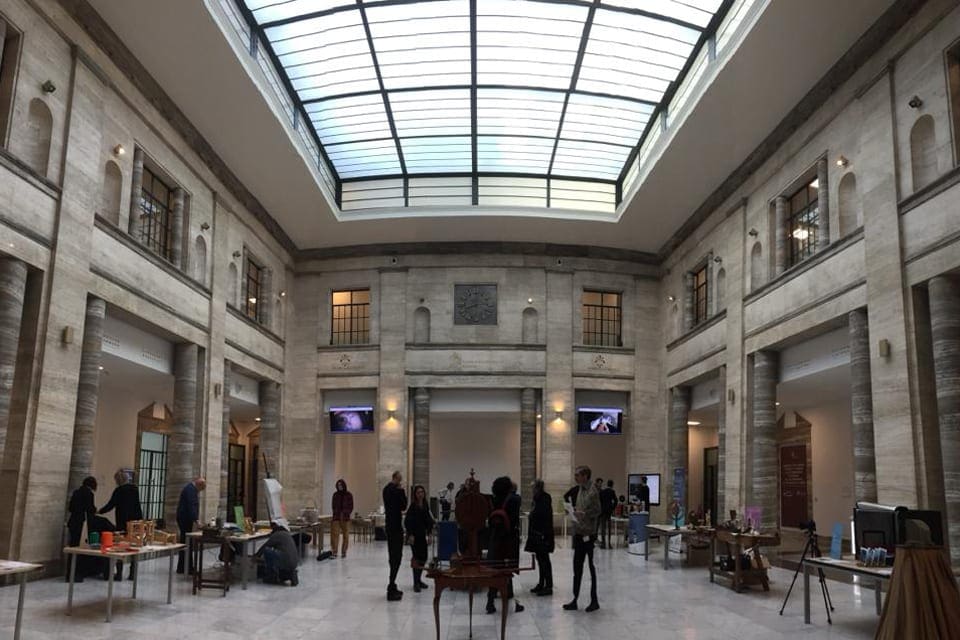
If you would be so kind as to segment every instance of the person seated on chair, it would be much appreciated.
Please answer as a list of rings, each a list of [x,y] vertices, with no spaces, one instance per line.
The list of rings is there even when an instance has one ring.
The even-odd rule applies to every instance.
[[[276,519],[271,521],[272,533],[257,553],[258,557],[262,558],[263,563],[258,569],[258,574],[261,575],[265,584],[281,584],[289,579],[291,586],[295,586],[299,584],[297,567],[299,562],[299,552],[293,539],[283,520]]]

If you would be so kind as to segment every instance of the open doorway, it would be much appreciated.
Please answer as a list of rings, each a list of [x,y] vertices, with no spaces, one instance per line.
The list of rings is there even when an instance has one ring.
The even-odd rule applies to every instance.
[[[714,376],[701,381],[691,387],[690,409],[687,420],[688,434],[688,492],[687,509],[700,514],[703,519],[709,514],[710,525],[715,526],[718,520],[722,520],[722,514],[718,514],[720,503],[719,407],[720,393],[719,376]]]

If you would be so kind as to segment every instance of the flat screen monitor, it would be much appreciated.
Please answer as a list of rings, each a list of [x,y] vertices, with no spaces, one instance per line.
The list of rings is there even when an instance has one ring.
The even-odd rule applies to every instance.
[[[871,548],[885,548],[889,554],[894,555],[897,543],[897,515],[895,507],[865,503],[858,503],[854,510],[855,551],[858,556],[860,547]]]
[[[622,433],[622,408],[606,408],[584,407],[578,409],[578,434],[593,434],[618,435]]]
[[[329,409],[330,425],[330,431],[334,434],[361,434],[374,432],[374,407],[366,406],[359,407],[334,407]]]
[[[632,504],[638,503],[641,499],[641,478],[645,478],[647,487],[649,490],[649,499],[650,505],[657,506],[661,504],[660,489],[660,484],[661,474],[657,473],[649,474],[629,474],[628,479],[628,502]]]

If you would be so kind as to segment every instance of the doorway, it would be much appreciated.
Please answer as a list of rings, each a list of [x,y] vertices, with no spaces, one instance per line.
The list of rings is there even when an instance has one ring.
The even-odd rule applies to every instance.
[[[234,506],[243,506],[245,479],[246,446],[237,444],[230,444],[228,459],[227,518],[227,522],[235,522]]]
[[[709,511],[710,515],[710,526],[715,527],[717,522],[717,518],[719,493],[719,446],[710,447],[704,448],[703,453],[704,466],[703,485],[704,509]]]

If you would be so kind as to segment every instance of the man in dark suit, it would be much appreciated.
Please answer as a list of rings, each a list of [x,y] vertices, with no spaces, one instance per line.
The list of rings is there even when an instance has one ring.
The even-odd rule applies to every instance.
[[[74,547],[80,544],[84,525],[90,521],[96,514],[96,510],[94,498],[94,493],[97,487],[97,481],[93,476],[84,478],[80,487],[74,490],[69,501],[69,517],[67,523],[69,537],[67,545]],[[75,582],[83,581],[83,572],[78,570]]]
[[[108,503],[101,508],[98,513],[102,514],[115,509],[116,530],[126,534],[127,521],[143,520],[143,514],[138,489],[131,476],[124,469],[119,469],[114,476],[117,486],[114,490]],[[118,562],[116,580],[122,580],[122,564]],[[135,563],[131,562],[129,580],[134,580]]]
[[[601,505],[600,530],[600,548],[610,548],[610,537],[611,519],[614,513],[617,502],[617,495],[613,488],[614,484],[614,480],[607,480],[606,487],[599,490],[599,497]]]
[[[396,579],[402,559],[402,551],[404,542],[403,519],[403,512],[407,509],[408,501],[405,491],[401,485],[402,477],[400,471],[395,471],[392,475],[391,481],[384,487],[382,494],[385,513],[385,525],[388,547],[389,566],[390,570],[387,592],[387,601],[394,601],[401,600],[403,593],[397,588]]]
[[[206,484],[204,477],[197,477],[185,486],[180,493],[176,515],[179,532],[179,543],[186,544],[186,534],[194,529],[195,525],[199,525],[199,493],[205,489]],[[184,551],[180,551],[176,573],[183,574]],[[193,569],[191,565],[188,570],[193,574]]]

